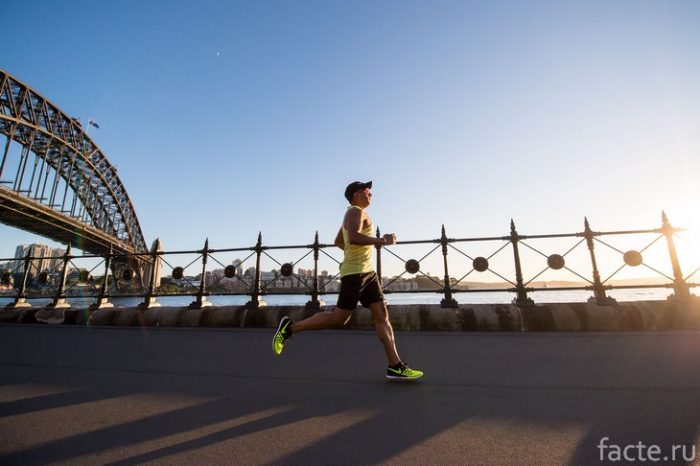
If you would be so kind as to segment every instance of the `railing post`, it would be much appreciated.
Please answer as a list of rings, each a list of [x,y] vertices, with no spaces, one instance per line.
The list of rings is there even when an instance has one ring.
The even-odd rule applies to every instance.
[[[27,302],[26,295],[26,283],[28,279],[29,272],[31,265],[30,255],[31,251],[28,251],[25,257],[24,264],[24,269],[23,274],[18,291],[17,295],[14,302],[6,307],[10,309],[19,308],[28,308],[33,306]]]
[[[109,302],[109,281],[108,281],[112,258],[113,256],[113,247],[114,246],[110,245],[110,249],[108,253],[105,258],[105,266],[104,277],[103,277],[101,290],[96,302],[88,308],[90,310],[94,310],[99,309],[110,308],[114,307],[112,303]]]
[[[314,265],[313,276],[313,287],[311,296],[311,300],[306,303],[306,309],[311,310],[320,310],[321,306],[325,305],[325,302],[319,300],[318,266],[319,253],[320,247],[318,232],[317,230],[315,234],[315,239],[313,245],[312,244],[313,250]]]
[[[260,268],[261,260],[261,256],[264,249],[262,245],[262,240],[261,231],[259,233],[256,245],[254,249],[256,253],[256,264],[253,290],[251,294],[251,300],[245,305],[249,309],[258,309],[267,305],[261,298],[260,300],[261,292],[261,272]]]
[[[594,297],[589,298],[589,302],[594,302],[600,305],[612,305],[616,304],[616,300],[606,295],[604,286],[601,281],[594,250],[594,234],[590,227],[587,217],[584,217],[584,235],[590,255],[592,265],[593,285]]]
[[[444,290],[443,288],[444,297],[441,301],[441,308],[454,308],[458,307],[458,303],[452,296],[452,291],[449,277],[447,256],[448,252],[448,244],[449,242],[446,233],[444,223],[441,230],[441,240],[444,269]]]
[[[665,236],[668,244],[668,248],[671,261],[674,279],[673,286],[674,292],[675,293],[668,298],[683,299],[687,299],[691,297],[688,285],[687,284],[683,277],[673,237],[676,230],[670,223],[666,214],[665,211],[662,211],[662,232]]]
[[[151,256],[151,267],[148,290],[143,302],[137,307],[140,309],[147,309],[162,306],[156,299],[156,284],[159,250],[159,240],[157,239],[153,244]]]
[[[514,303],[518,305],[534,305],[534,301],[527,297],[527,292],[524,283],[522,273],[521,264],[518,247],[519,238],[520,238],[516,230],[513,219],[511,219],[510,232],[511,242],[513,247],[515,267],[516,277],[516,286],[515,290],[517,294]]]
[[[205,285],[206,267],[208,256],[209,251],[208,244],[208,237],[205,241],[204,248],[202,252],[202,268],[200,286],[199,290],[196,296],[196,300],[192,302],[189,306],[190,309],[200,309],[204,307],[207,307],[213,304],[206,299],[207,294],[205,291]]]
[[[47,306],[49,308],[56,309],[69,308],[71,304],[67,303],[65,289],[67,279],[69,264],[72,257],[70,254],[71,252],[71,246],[72,245],[68,244],[64,257],[63,262],[63,267],[56,295],[51,305]]]
[[[379,282],[381,288],[382,285],[382,273],[381,252],[381,248],[380,244],[375,246],[376,252],[376,272]],[[376,239],[381,237],[380,229],[378,226],[376,229]]]

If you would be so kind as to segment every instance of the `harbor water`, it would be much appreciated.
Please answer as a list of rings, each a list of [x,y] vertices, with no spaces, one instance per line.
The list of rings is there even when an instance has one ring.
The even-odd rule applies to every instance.
[[[584,290],[566,291],[551,290],[527,293],[529,297],[536,303],[560,303],[585,302],[592,296],[592,292]],[[671,289],[651,288],[653,289],[621,289],[609,291],[606,294],[620,302],[666,300],[671,293]],[[453,297],[461,304],[508,304],[513,302],[515,294],[510,292],[502,291],[488,292],[454,293]],[[386,299],[389,304],[403,305],[408,304],[439,304],[444,297],[442,293],[430,292],[404,294],[387,294]],[[261,297],[269,305],[282,306],[286,305],[293,306],[303,305],[310,300],[310,295],[296,294],[272,294]],[[215,306],[234,306],[247,304],[251,297],[247,295],[213,295],[206,298]],[[194,300],[194,296],[184,295],[182,296],[166,296],[158,297],[157,301],[162,305],[176,307],[188,305]],[[138,297],[114,297],[109,300],[117,307],[135,307],[144,300]],[[92,297],[69,297],[68,300],[74,308],[86,308],[96,300]],[[28,299],[33,306],[45,306],[52,302],[52,298]],[[334,305],[337,300],[337,294],[326,294],[319,298],[328,305]],[[0,308],[13,302],[13,297],[0,297]]]

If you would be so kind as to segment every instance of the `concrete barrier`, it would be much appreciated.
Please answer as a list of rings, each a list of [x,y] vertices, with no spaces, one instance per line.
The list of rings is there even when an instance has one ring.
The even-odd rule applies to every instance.
[[[36,312],[34,318],[38,322],[49,324],[63,324],[65,321],[65,316],[66,314],[64,310],[48,308],[44,308],[46,309],[41,309]]]
[[[604,306],[593,303],[562,303],[519,306],[512,304],[463,304],[456,308],[442,308],[438,305],[420,304],[389,306],[390,321],[396,330],[409,331],[627,331],[694,330],[700,329],[700,298],[686,300],[630,302]],[[110,308],[91,311],[80,309],[57,310],[45,308],[0,309],[0,323],[43,323],[51,325],[92,325],[183,327],[228,327],[275,328],[283,315],[297,321],[317,313],[302,306],[268,306],[257,310],[247,309],[243,306],[212,307],[200,309],[190,309],[186,307],[157,307],[143,310],[135,308]],[[347,327],[352,329],[367,330],[373,329],[373,318],[368,308],[356,308]],[[335,306],[327,306],[320,311],[332,310]]]
[[[108,308],[104,309],[99,309],[92,312],[88,320],[88,325],[112,325],[112,320],[114,315],[115,309],[113,308]]]
[[[18,309],[0,309],[0,323],[14,323],[18,322],[19,318],[20,310]]]
[[[206,314],[202,317],[201,324],[202,326],[211,327],[241,327],[243,312],[243,308],[239,306],[226,306],[224,307],[210,308]]]

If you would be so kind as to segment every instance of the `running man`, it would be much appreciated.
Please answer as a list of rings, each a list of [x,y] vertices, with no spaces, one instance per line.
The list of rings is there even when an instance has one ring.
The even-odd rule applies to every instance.
[[[335,240],[335,245],[344,250],[344,259],[340,267],[341,285],[337,306],[334,311],[318,313],[306,319],[294,322],[287,316],[282,318],[272,342],[273,350],[276,355],[281,355],[287,340],[293,335],[305,331],[341,327],[348,323],[358,302],[370,309],[377,335],[384,348],[388,362],[386,378],[407,380],[420,378],[424,373],[410,368],[399,357],[396,347],[393,329],[389,320],[387,308],[379,279],[372,267],[372,253],[375,246],[394,245],[397,237],[393,234],[386,234],[381,238],[374,237],[374,228],[371,220],[365,210],[371,203],[372,181],[364,183],[356,181],[346,186],[345,197],[351,205],[347,208],[342,225]]]

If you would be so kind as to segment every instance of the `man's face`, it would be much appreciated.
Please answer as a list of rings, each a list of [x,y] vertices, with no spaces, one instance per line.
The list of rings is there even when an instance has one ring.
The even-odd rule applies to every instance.
[[[372,194],[369,187],[364,189],[356,192],[355,195],[356,204],[362,207],[366,207],[370,205],[371,201]]]

